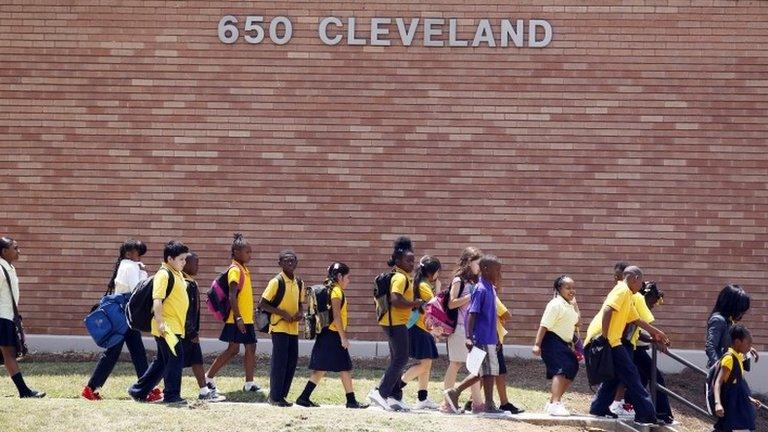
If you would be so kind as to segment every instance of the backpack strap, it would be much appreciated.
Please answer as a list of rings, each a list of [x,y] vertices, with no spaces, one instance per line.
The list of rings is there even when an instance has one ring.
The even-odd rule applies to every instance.
[[[14,318],[18,318],[20,314],[19,314],[15,298],[13,297],[13,293],[12,289],[10,276],[8,272],[5,268],[4,266],[0,265],[0,268],[2,268],[5,278],[7,282],[10,296],[13,310]]]
[[[237,263],[233,262],[229,267],[227,271],[227,281],[228,279],[228,274],[230,270],[234,268],[238,268],[240,271],[240,275],[238,283],[238,290],[237,295],[239,298],[239,294],[242,290],[243,285],[244,281],[244,277],[245,269]],[[229,285],[227,288],[229,289]]]
[[[170,295],[172,291],[175,284],[175,278],[173,274],[170,269],[165,269],[168,273],[168,280],[166,290],[166,294],[164,300],[168,298]]]

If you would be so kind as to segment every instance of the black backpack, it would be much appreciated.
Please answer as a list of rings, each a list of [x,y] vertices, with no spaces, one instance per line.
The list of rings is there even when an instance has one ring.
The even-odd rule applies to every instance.
[[[139,282],[133,290],[126,306],[125,313],[128,324],[131,329],[137,330],[143,332],[151,332],[151,323],[153,316],[153,300],[152,296],[154,276]],[[166,290],[165,299],[170,295],[175,282],[175,278],[171,270],[165,269],[168,273],[168,283]]]
[[[257,309],[254,321],[255,329],[260,332],[264,333],[268,333],[271,320],[271,313],[265,311],[261,309]],[[278,283],[278,287],[274,298],[270,301],[262,298],[265,303],[275,308],[279,306],[285,296],[286,288],[285,281],[280,273],[276,277]],[[296,280],[300,293],[303,287],[303,281],[297,277]],[[299,304],[301,301],[301,297],[299,294]]]
[[[599,336],[591,341],[584,347],[585,353],[585,362],[588,380],[590,386],[599,384],[614,378],[615,376],[612,353],[612,349],[606,338]]]
[[[313,339],[333,322],[334,318],[331,303],[331,291],[332,287],[324,284],[310,286],[306,291],[305,296],[306,311],[305,318],[305,326],[304,330],[306,339]],[[345,295],[342,289],[341,308],[345,303]]]
[[[385,315],[389,315],[389,325],[392,326],[391,307],[391,280],[396,271],[390,270],[377,276],[374,281],[374,299],[376,308],[377,322],[379,322]],[[404,292],[408,290],[410,284],[406,277],[406,284]]]
[[[451,325],[454,330],[457,326],[458,318],[459,308],[449,308],[450,294],[451,286],[449,285],[444,291],[442,305],[443,309],[446,313],[448,317],[451,321]],[[465,281],[462,279],[460,279],[460,286],[457,298],[461,297],[464,291],[465,287]]]

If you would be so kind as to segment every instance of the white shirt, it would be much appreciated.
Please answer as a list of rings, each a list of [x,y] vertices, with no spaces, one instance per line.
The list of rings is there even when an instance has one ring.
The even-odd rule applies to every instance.
[[[136,285],[142,280],[148,277],[147,271],[143,270],[143,265],[139,262],[128,259],[123,259],[120,264],[118,270],[115,280],[115,293],[117,294],[131,292]]]
[[[18,277],[16,273],[15,267],[2,258],[0,258],[0,265],[7,271],[10,278],[11,286],[9,290],[7,279],[1,269],[0,272],[0,319],[13,320],[14,316],[13,311],[13,306],[11,302],[14,301],[18,307],[19,294]],[[11,290],[13,293],[13,300],[11,298]]]

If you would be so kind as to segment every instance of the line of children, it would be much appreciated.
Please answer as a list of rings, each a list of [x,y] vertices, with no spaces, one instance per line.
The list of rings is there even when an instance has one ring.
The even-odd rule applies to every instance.
[[[163,254],[163,264],[154,277],[152,297],[154,318],[151,322],[151,333],[155,338],[157,346],[157,356],[137,382],[129,388],[128,393],[134,400],[145,401],[148,395],[162,379],[164,382],[163,403],[176,404],[185,402],[180,396],[182,371],[184,363],[181,342],[185,335],[187,312],[190,303],[182,271],[189,251],[188,247],[179,241],[171,241],[166,244]],[[173,280],[171,292],[166,296],[166,287],[170,278]]]
[[[12,238],[4,236],[0,238],[0,296],[0,350],[5,367],[21,398],[41,398],[45,396],[44,392],[31,389],[27,386],[17,361],[17,334],[14,320],[18,314],[19,294],[19,280],[13,263],[19,259],[20,251],[18,243]]]
[[[330,265],[327,271],[327,277],[325,284],[330,290],[329,296],[331,300],[331,324],[318,334],[312,350],[309,365],[311,376],[300,396],[296,399],[296,404],[305,407],[315,407],[319,406],[311,400],[311,394],[327,372],[339,372],[346,397],[346,407],[352,409],[364,409],[369,405],[359,403],[356,398],[351,377],[352,361],[349,352],[349,340],[347,336],[348,320],[348,303],[344,292],[350,283],[350,268],[344,263],[337,262]]]
[[[242,391],[251,392],[263,392],[254,381],[255,358],[257,341],[254,323],[254,301],[251,277],[247,265],[251,258],[252,248],[242,234],[235,232],[231,250],[232,261],[227,271],[227,282],[229,286],[229,298],[235,300],[231,302],[231,311],[226,321],[219,337],[220,341],[228,343],[228,347],[214,361],[205,375],[205,379],[208,389],[216,390],[214,379],[219,370],[239,354],[241,343],[244,347],[244,361],[245,383]]]
[[[417,310],[419,317],[415,324],[408,329],[409,335],[409,344],[410,358],[419,361],[402,374],[400,386],[404,388],[408,382],[414,379],[418,379],[418,401],[413,408],[419,410],[425,409],[436,410],[440,407],[428,397],[428,387],[433,361],[439,357],[435,338],[426,327],[425,314],[423,307]],[[440,289],[439,273],[441,266],[439,259],[429,256],[423,256],[420,261],[414,276],[414,296],[426,303],[434,297],[434,292]]]
[[[293,404],[286,400],[295,372],[298,359],[298,344],[299,322],[302,318],[303,282],[294,274],[298,264],[298,259],[294,251],[289,250],[279,253],[278,264],[283,271],[270,280],[259,302],[259,308],[271,314],[270,318],[269,327],[272,343],[272,351],[270,367],[270,388],[268,400],[270,404],[281,407],[289,407]]]
[[[573,345],[574,335],[578,328],[580,316],[575,297],[575,282],[569,275],[561,275],[554,282],[554,297],[547,305],[541,319],[540,325],[532,351],[535,356],[541,356],[546,367],[546,378],[552,380],[551,391],[551,397],[544,409],[545,413],[554,416],[567,416],[571,415],[560,399],[570,386],[578,373],[579,364]]]
[[[82,397],[89,400],[101,400],[102,397],[99,392],[111,374],[118,360],[124,345],[127,347],[138,379],[145,373],[148,367],[147,356],[140,331],[128,328],[123,341],[109,348],[102,353],[92,374],[81,393]],[[145,267],[141,260],[147,251],[146,245],[139,240],[129,239],[121,245],[113,273],[108,285],[108,294],[113,294],[129,293],[142,280],[148,277]],[[163,396],[159,388],[154,388],[147,397],[147,402],[153,402],[161,400]]]

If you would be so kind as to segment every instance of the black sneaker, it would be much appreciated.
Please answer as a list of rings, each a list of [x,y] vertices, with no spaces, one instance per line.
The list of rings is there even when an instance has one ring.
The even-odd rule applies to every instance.
[[[353,409],[365,409],[369,407],[371,405],[365,404],[361,404],[357,401],[355,401],[351,403],[346,403],[346,408]]]
[[[464,405],[464,411],[467,412],[472,412],[472,400],[468,400]]]
[[[186,400],[180,397],[169,399],[171,398],[164,398],[162,402],[160,403],[167,405],[181,405],[186,404]]]
[[[285,400],[275,401],[269,399],[268,402],[270,405],[280,407],[291,407],[293,404]]]
[[[319,405],[312,401],[308,399],[298,398],[295,403],[299,406],[310,408],[319,407]]]
[[[35,390],[29,390],[31,391],[20,396],[20,398],[44,398],[46,395],[46,393]]]
[[[595,417],[602,418],[618,419],[618,415],[615,414],[609,411],[608,411],[604,413],[596,413],[590,412],[589,414]]]
[[[513,405],[513,404],[509,402],[507,403],[499,406],[499,409],[506,411],[514,415],[520,414],[525,412],[525,410],[524,409],[520,409]]]

